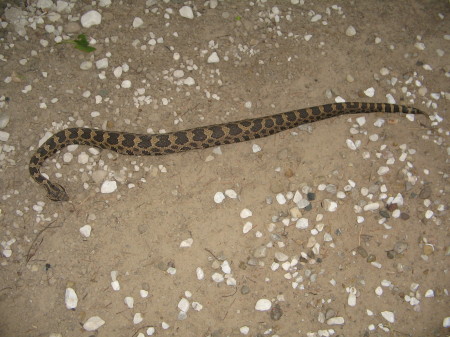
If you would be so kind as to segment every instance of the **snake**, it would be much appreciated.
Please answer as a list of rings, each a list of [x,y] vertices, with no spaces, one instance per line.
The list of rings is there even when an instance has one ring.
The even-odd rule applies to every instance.
[[[67,128],[55,133],[42,144],[31,157],[29,165],[29,173],[34,181],[45,188],[48,198],[53,201],[68,201],[69,197],[64,188],[59,184],[49,180],[40,173],[40,169],[46,160],[68,145],[77,144],[114,151],[120,154],[138,156],[154,156],[171,154],[229,144],[243,142],[269,136],[302,125],[346,114],[379,113],[428,114],[416,108],[403,105],[383,103],[348,102],[327,104],[294,110],[271,115],[218,124],[197,127],[190,129],[158,134],[141,134],[118,131],[107,131],[98,129],[75,127]]]

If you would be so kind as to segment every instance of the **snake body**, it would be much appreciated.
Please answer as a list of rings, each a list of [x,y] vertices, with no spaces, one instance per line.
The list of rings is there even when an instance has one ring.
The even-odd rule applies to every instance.
[[[58,151],[67,146],[73,144],[85,145],[114,151],[121,154],[142,156],[153,155],[163,155],[227,144],[242,142],[267,136],[305,124],[346,114],[370,113],[374,112],[416,114],[426,114],[418,109],[401,105],[381,103],[348,102],[322,105],[285,112],[267,116],[213,125],[198,127],[191,129],[162,134],[140,134],[112,131],[108,131],[86,128],[67,128],[56,133],[37,149],[31,158],[29,166],[30,175],[37,183],[46,189],[48,198],[54,201],[66,201],[70,199],[62,186],[47,179],[40,173],[40,169],[44,162]]]

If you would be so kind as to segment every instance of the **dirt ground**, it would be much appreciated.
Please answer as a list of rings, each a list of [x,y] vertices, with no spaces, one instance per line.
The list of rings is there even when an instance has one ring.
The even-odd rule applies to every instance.
[[[2,3],[0,67],[0,193],[1,197],[0,336],[258,336],[450,336],[449,261],[450,257],[449,212],[450,5],[448,1],[287,1],[204,1],[112,1],[57,1],[37,1]],[[333,118],[254,141],[159,157],[133,157],[81,147],[65,149],[46,162],[42,170],[70,194],[70,202],[51,202],[43,189],[30,178],[27,165],[41,139],[66,127],[82,126],[139,133],[172,131],[260,116],[338,101],[396,102],[424,110],[431,118],[377,113]],[[57,41],[76,38],[83,33],[96,50],[88,54]],[[101,23],[87,28],[80,25],[80,17],[92,9],[101,13]],[[65,295],[68,288],[73,289],[79,299],[75,309],[66,309]],[[104,324],[94,331],[86,331],[84,324],[97,315]],[[105,181],[118,183],[113,193],[101,193]],[[193,9],[193,19],[182,16],[179,11],[184,5]],[[79,230],[87,225],[93,230],[86,238]],[[226,192],[225,199],[219,202],[220,192]]]

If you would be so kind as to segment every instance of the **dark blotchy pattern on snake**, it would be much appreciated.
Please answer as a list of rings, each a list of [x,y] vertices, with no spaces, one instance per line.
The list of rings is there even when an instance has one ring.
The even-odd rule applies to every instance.
[[[37,150],[30,160],[29,171],[32,178],[39,184],[45,187],[50,199],[56,201],[67,201],[69,198],[63,187],[56,183],[52,182],[41,175],[40,168],[47,159],[66,146],[73,144],[86,145],[110,150],[127,155],[162,155],[209,147],[241,142],[264,137],[305,124],[341,115],[348,114],[379,112],[391,113],[426,114],[416,108],[392,104],[376,103],[349,102],[330,104],[295,110],[264,117],[255,118],[221,124],[199,127],[187,130],[173,132],[165,134],[138,134],[123,132],[107,131],[85,128],[68,128],[58,132],[51,137],[41,146]]]

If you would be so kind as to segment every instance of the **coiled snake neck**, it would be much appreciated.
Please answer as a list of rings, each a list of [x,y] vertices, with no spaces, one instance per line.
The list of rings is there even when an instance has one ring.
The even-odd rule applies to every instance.
[[[29,165],[29,171],[32,178],[40,185],[46,189],[48,198],[54,201],[67,201],[69,198],[64,188],[60,185],[47,179],[40,173],[40,169],[44,162],[58,151],[67,146],[73,144],[85,145],[114,151],[121,154],[142,156],[153,155],[163,155],[216,146],[241,142],[264,137],[305,124],[346,114],[373,113],[373,112],[415,114],[426,114],[418,109],[401,105],[380,103],[347,102],[322,105],[285,112],[263,117],[254,118],[220,124],[198,127],[191,129],[162,134],[141,134],[113,131],[108,131],[86,128],[68,128],[58,132],[52,136],[42,145],[36,151],[31,158]]]

